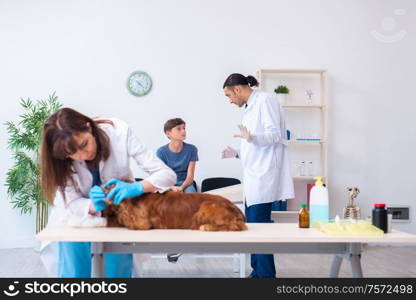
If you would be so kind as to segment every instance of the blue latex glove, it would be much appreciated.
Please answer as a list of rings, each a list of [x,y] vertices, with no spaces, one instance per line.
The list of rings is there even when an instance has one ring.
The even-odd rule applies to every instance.
[[[96,185],[92,187],[89,192],[89,198],[91,199],[93,206],[96,211],[101,211],[105,209],[106,207],[106,203],[104,199],[105,197],[106,196],[104,191],[100,186]]]
[[[112,204],[120,204],[122,200],[126,198],[139,196],[143,194],[144,192],[144,187],[142,183],[138,182],[130,183],[115,179],[111,179],[103,186],[107,187],[110,185],[115,184],[115,185],[112,190],[111,190],[107,196],[108,200],[114,199]]]

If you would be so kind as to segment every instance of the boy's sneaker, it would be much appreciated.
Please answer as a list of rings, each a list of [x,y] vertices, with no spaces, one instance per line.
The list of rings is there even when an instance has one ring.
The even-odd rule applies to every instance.
[[[181,255],[183,254],[181,253],[172,253],[167,255],[167,260],[172,263],[176,263]]]

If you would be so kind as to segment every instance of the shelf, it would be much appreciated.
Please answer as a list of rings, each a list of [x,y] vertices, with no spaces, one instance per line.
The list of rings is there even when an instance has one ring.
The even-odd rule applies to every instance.
[[[326,72],[326,70],[320,69],[308,69],[310,70],[302,69],[261,69],[259,70],[261,73],[268,74],[281,74],[279,73],[288,74],[292,73],[295,74],[321,74]]]
[[[318,177],[316,176],[294,176],[293,179],[310,180],[314,180],[315,177]]]
[[[291,109],[311,109],[309,108],[320,109],[325,108],[325,105],[284,105],[281,107]]]
[[[301,141],[293,140],[289,140],[288,143],[294,145],[303,145],[301,144],[305,145],[318,144],[324,144],[327,142],[323,141]]]

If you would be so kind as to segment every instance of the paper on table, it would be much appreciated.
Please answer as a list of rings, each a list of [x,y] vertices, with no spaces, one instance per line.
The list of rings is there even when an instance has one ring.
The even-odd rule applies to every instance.
[[[71,217],[68,221],[68,226],[73,227],[103,227],[107,226],[107,219],[102,217],[88,215],[85,217]]]
[[[313,225],[316,225],[316,229],[320,230],[322,232],[331,236],[384,236],[384,231],[372,225],[369,221],[360,220],[355,223],[350,222],[346,221],[342,221],[333,223],[329,222],[317,222]]]

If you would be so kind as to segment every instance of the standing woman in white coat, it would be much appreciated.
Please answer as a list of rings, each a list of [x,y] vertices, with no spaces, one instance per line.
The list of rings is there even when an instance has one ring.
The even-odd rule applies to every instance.
[[[264,92],[251,89],[259,84],[253,76],[245,76],[236,73],[230,75],[226,80],[223,86],[224,93],[229,99],[230,103],[244,108],[242,124],[238,126],[240,133],[234,136],[241,139],[241,147],[238,151],[228,146],[222,153],[222,158],[236,157],[241,159],[243,166],[243,176],[246,220],[250,223],[271,223],[271,208],[274,201],[294,198],[293,180],[290,171],[285,124],[280,103],[274,95]],[[273,254],[251,254],[251,261],[252,271],[249,277],[276,277]]]
[[[41,152],[41,179],[44,196],[52,205],[52,212],[47,226],[66,224],[72,219],[97,220],[106,206],[105,197],[101,184],[116,184],[108,196],[115,204],[119,204],[124,198],[138,196],[144,193],[163,192],[169,189],[176,181],[176,174],[151,152],[145,148],[125,122],[117,119],[92,119],[70,108],[63,108],[50,116],[43,128],[43,136]],[[51,243],[42,249],[45,253],[43,260],[51,276],[58,277],[91,277],[91,242],[58,242],[58,244]],[[116,254],[104,253],[106,277],[131,277],[132,269],[132,254]],[[140,182],[127,183],[117,179],[134,179],[130,169],[130,158],[134,159],[139,166],[150,175]]]

